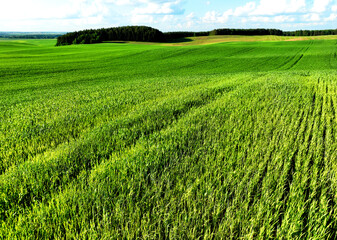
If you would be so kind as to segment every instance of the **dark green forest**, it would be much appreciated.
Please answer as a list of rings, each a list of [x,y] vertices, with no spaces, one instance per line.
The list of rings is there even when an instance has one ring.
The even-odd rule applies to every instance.
[[[142,26],[127,26],[125,27],[105,28],[94,30],[86,30],[75,32],[68,33],[64,35],[57,38],[57,46],[67,45],[74,44],[84,44],[101,43],[105,41],[131,41],[154,42],[164,42],[165,38],[164,34],[160,31],[156,29],[150,27]]]
[[[164,33],[156,29],[145,26],[126,26],[124,27],[104,28],[95,30],[93,29],[68,33],[57,38],[57,46],[76,44],[85,44],[100,43],[110,41],[130,41],[153,42],[169,42],[175,39],[180,39],[188,37],[218,35],[245,35],[249,36],[258,35],[296,36],[308,36],[331,35],[337,35],[337,29],[323,30],[308,30],[288,31],[284,31],[277,29],[232,29],[228,28],[220,29],[216,29],[211,31],[195,32],[168,32]]]
[[[337,35],[337,29],[330,29],[326,30],[304,30],[290,31],[286,32],[288,31],[283,32],[283,35],[286,36],[313,36],[330,35]]]

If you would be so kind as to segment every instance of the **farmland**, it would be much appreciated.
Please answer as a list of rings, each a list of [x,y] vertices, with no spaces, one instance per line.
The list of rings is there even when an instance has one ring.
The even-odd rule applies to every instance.
[[[335,239],[337,228],[337,127],[336,123],[337,91],[337,39],[332,36],[299,39],[304,41],[272,36],[228,41],[217,36],[209,39],[199,38],[182,43],[158,44],[112,43],[55,47],[56,40],[0,40],[0,238],[16,239],[204,239]]]

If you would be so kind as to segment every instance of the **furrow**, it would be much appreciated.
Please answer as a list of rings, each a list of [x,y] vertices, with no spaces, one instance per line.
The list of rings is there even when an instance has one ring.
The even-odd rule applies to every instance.
[[[185,115],[191,109],[198,108],[213,101],[226,92],[232,91],[236,88],[232,86],[223,86],[196,93],[188,97],[184,96],[184,101],[179,101],[175,100],[174,103],[164,103],[158,108],[143,111],[140,115],[116,121],[92,132],[84,140],[76,142],[76,144],[65,146],[55,158],[53,155],[46,155],[34,161],[25,163],[8,171],[0,177],[1,203],[1,217],[3,220],[11,214],[15,212],[17,208],[28,207],[34,202],[39,202],[48,197],[49,193],[58,189],[63,185],[75,179],[82,170],[89,170],[111,154],[125,149],[135,144],[140,138],[144,138],[167,127]]]
[[[166,153],[162,153],[156,141],[160,142],[164,141],[158,134],[154,134],[149,138],[154,138],[150,148],[146,147],[149,141],[144,138],[137,143],[122,155],[120,156],[114,154],[109,161],[104,162],[106,163],[96,165],[94,173],[101,176],[104,175],[104,172],[109,173],[122,174],[122,171],[127,171],[127,177],[131,174],[139,174],[144,175],[143,182],[145,184],[150,184],[153,180],[153,176],[149,175],[152,172],[160,171],[158,173],[159,177],[164,170],[166,172],[168,167],[174,165],[174,162],[179,159],[174,158],[181,154],[176,155],[176,152],[181,152],[183,158],[188,157],[189,153],[185,151],[193,146],[188,146],[191,138],[183,138],[184,142],[178,142],[169,147],[171,154]],[[193,108],[188,119],[184,120],[185,116],[176,121],[180,122],[183,120],[188,124],[193,118],[193,111],[204,112],[200,109],[209,109],[208,107],[214,103],[210,102],[199,108]],[[69,184],[70,189],[69,191],[60,189],[60,195],[64,195],[71,194],[72,189],[79,187],[81,188],[81,184],[86,185],[87,179],[82,179],[77,187],[75,181],[73,184]],[[151,161],[162,157],[156,156],[158,150],[159,150],[158,154],[167,156],[167,162],[163,161],[151,163]],[[172,126],[173,129],[168,132],[166,138],[174,138],[175,130],[175,126]],[[118,184],[117,189],[113,190],[115,198],[119,198],[118,191],[126,191],[119,188],[122,186]],[[102,178],[101,181],[118,181],[118,176],[107,179]],[[147,162],[140,161],[137,156],[142,156],[146,158]],[[129,155],[131,155],[135,162],[131,162],[127,161]],[[40,204],[35,202],[33,206],[39,207]],[[142,195],[141,192],[144,186],[136,194]],[[48,203],[48,198],[43,200],[43,203]],[[91,188],[84,190],[93,193]],[[156,154],[152,157],[146,155],[148,154]],[[167,132],[164,128],[159,131]],[[137,169],[141,166],[146,169]],[[58,195],[56,191],[52,195]],[[14,214],[10,217],[15,219]],[[165,149],[165,145],[160,146]],[[49,203],[53,205],[53,200]],[[96,185],[95,180],[92,184]],[[114,162],[114,166],[110,164]],[[131,178],[129,182],[133,182]],[[26,213],[30,213],[29,209]],[[159,144],[166,144],[164,142]],[[104,191],[100,193],[104,194]],[[199,131],[194,132],[198,133]]]

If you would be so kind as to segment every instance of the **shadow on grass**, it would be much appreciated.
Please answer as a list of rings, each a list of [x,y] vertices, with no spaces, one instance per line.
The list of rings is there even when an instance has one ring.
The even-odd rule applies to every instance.
[[[192,39],[186,38],[180,38],[178,39],[171,39],[167,40],[167,43],[181,43],[188,42],[192,42]]]
[[[180,38],[178,39],[170,39],[165,42],[160,42],[163,43],[177,43],[192,42],[193,40],[186,38]],[[103,41],[103,43],[107,43],[120,44],[131,43],[128,41]],[[142,42],[141,40],[140,42]]]
[[[102,43],[109,43],[120,44],[124,44],[129,42],[126,41],[105,41]]]

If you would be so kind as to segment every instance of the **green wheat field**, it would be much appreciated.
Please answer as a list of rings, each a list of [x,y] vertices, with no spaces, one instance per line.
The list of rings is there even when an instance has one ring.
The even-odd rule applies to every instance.
[[[0,239],[6,239],[336,239],[337,235],[337,38],[329,37],[295,39],[276,37],[239,37],[234,41],[232,35],[229,41],[218,36],[211,38],[192,38],[185,43],[160,44],[112,43],[55,47],[56,40],[0,40]]]

